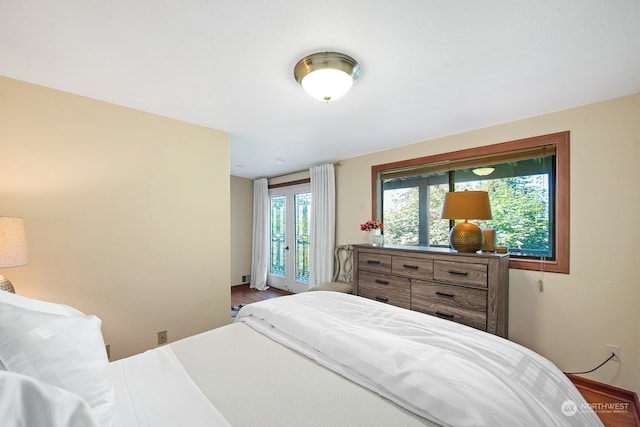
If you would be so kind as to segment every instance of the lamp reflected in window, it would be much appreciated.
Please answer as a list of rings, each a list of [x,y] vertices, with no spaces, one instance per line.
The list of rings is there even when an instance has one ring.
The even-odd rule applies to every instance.
[[[491,167],[479,167],[481,168],[476,168],[472,170],[473,173],[479,176],[487,176],[494,172],[495,170],[495,168]]]

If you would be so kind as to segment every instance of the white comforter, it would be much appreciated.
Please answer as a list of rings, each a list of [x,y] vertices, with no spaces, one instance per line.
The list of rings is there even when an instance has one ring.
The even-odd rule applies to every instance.
[[[552,362],[513,342],[455,323],[346,294],[327,292],[313,292],[278,298],[248,305],[242,308],[236,319],[246,324],[425,418],[442,425],[463,426],[602,426],[601,422],[566,376]]]

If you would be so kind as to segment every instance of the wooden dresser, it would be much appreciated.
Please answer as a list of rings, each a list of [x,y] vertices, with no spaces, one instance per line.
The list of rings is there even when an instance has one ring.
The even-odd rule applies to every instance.
[[[354,274],[354,293],[357,295],[454,321],[507,338],[508,332],[508,288],[509,274],[508,265],[509,259],[508,255],[489,253],[459,253],[450,249],[412,246],[388,246],[354,245],[353,259],[356,267]]]

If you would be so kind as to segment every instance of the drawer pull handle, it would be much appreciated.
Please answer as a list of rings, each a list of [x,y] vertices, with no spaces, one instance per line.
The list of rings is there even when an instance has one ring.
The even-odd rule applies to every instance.
[[[389,281],[379,279],[375,279],[375,283],[386,285],[390,284],[389,283]]]
[[[388,302],[388,298],[386,297],[376,296],[375,299],[376,300],[380,302],[386,302],[384,303]]]
[[[403,264],[403,267],[407,269],[418,270],[419,268],[419,266],[415,265],[411,265]]]
[[[453,275],[466,276],[469,274],[469,273],[465,271],[449,270],[448,269],[448,273]]]
[[[454,318],[454,315],[452,314],[442,312],[438,311],[436,311],[436,315],[439,317],[443,318],[452,319]]]
[[[441,296],[452,298],[455,296],[454,294],[442,292],[440,291],[436,291],[436,295]]]
[[[379,265],[380,263],[380,261],[372,260],[367,260],[367,264],[370,265]]]

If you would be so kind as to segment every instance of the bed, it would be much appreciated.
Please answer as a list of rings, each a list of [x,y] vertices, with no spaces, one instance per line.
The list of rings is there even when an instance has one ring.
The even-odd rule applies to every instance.
[[[0,295],[0,418],[4,425],[141,427],[146,426],[497,426],[602,426],[601,422],[566,376],[547,359],[510,341],[455,323],[348,294],[318,291],[277,298],[244,306],[231,324],[117,361],[107,363],[98,317],[85,315],[70,307],[38,301],[14,295]]]

